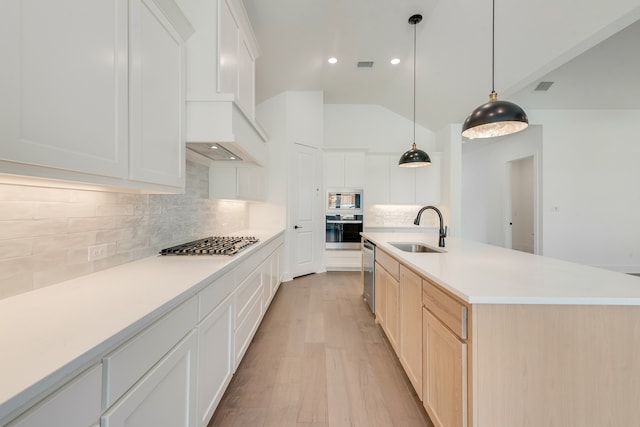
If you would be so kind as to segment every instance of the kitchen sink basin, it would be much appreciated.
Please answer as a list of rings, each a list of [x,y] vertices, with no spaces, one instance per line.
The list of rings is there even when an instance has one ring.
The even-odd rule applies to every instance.
[[[406,252],[421,253],[444,253],[444,250],[437,249],[418,243],[391,242],[389,244],[401,250]]]

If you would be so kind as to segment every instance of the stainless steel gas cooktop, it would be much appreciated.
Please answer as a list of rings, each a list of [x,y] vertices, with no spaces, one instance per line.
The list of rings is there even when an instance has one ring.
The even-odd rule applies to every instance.
[[[252,244],[259,242],[258,238],[251,236],[213,236],[163,249],[158,253],[161,255],[176,255],[180,256],[189,255],[233,255],[241,251]]]

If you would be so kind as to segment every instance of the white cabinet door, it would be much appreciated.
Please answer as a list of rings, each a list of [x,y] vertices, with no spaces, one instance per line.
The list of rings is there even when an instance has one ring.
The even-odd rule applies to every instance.
[[[153,0],[131,0],[129,21],[130,93],[131,120],[130,125],[130,178],[134,180],[178,187],[184,187],[185,160],[184,117],[184,41],[157,6]]]
[[[416,168],[403,168],[398,166],[398,160],[401,154],[371,154],[366,156],[365,181],[364,187],[365,193],[365,200],[368,206],[375,204],[417,204],[424,205],[440,203],[441,183],[441,153],[433,153],[429,155],[432,161],[430,166]]]
[[[238,102],[243,111],[250,119],[254,119],[255,115],[255,59],[245,38],[241,39],[239,44],[238,67]]]
[[[345,175],[345,158],[343,153],[329,153],[325,153],[325,182],[327,188],[340,188],[344,187]]]
[[[128,178],[128,148],[127,48],[127,0],[108,0],[97,2],[88,2],[84,0],[22,0],[18,1],[3,1],[0,5],[0,54],[2,58],[0,73],[0,158],[18,162],[120,178]]]
[[[389,203],[389,162],[386,155],[368,155],[366,158],[367,167],[365,171],[364,200],[367,206],[378,204],[384,204]]]
[[[364,153],[344,153],[344,160],[345,167],[344,174],[344,186],[350,188],[363,188],[365,180],[365,157]]]
[[[6,427],[86,427],[98,421],[101,413],[102,369],[102,365],[100,364],[79,376],[47,398],[28,412],[11,423]]]
[[[415,168],[406,168],[398,166],[398,158],[400,157],[388,156],[389,168],[389,203],[394,204],[415,204]]]
[[[262,167],[239,167],[236,172],[237,182],[237,198],[243,200],[259,201],[265,199],[266,193],[266,178],[264,170]]]
[[[233,373],[233,360],[234,355],[233,338],[233,295],[230,295],[198,325],[198,400],[197,405],[198,427],[204,427],[208,424],[230,381]]]
[[[210,198],[215,199],[223,199],[257,201],[264,200],[266,196],[266,179],[264,169],[260,167],[234,167],[213,165],[210,169],[209,178]]]
[[[238,90],[238,58],[239,36],[239,29],[235,19],[227,1],[220,0],[219,12],[220,10],[218,37],[218,74],[219,78],[218,83],[218,92],[236,94]]]
[[[196,385],[196,358],[197,338],[194,330],[162,359],[136,384],[101,417],[101,427],[132,427],[143,426],[166,427],[196,427],[195,399]]]
[[[435,205],[440,203],[441,187],[441,153],[430,153],[431,162],[430,166],[415,168],[415,203],[423,205]]]
[[[325,152],[325,182],[327,188],[363,188],[365,180],[365,157],[364,153]]]

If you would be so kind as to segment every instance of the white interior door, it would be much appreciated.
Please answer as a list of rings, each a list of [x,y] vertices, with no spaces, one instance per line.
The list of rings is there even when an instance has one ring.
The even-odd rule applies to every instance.
[[[510,208],[511,218],[510,222],[511,230],[511,248],[517,250],[530,253],[534,253],[535,244],[534,223],[534,164],[532,156],[510,162]]]
[[[291,237],[290,253],[292,268],[292,276],[296,277],[317,272],[320,264],[320,252],[319,247],[321,240],[322,223],[320,203],[319,168],[321,164],[321,154],[319,149],[298,144],[294,144],[292,168],[291,192],[292,197],[289,233]]]

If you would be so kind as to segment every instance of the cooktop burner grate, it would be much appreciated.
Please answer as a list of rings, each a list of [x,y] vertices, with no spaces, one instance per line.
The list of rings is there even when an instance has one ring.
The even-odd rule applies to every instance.
[[[158,253],[161,255],[177,255],[181,256],[188,255],[233,255],[241,251],[252,244],[259,242],[258,238],[251,236],[244,236],[240,237],[236,236],[213,236],[163,249]]]

